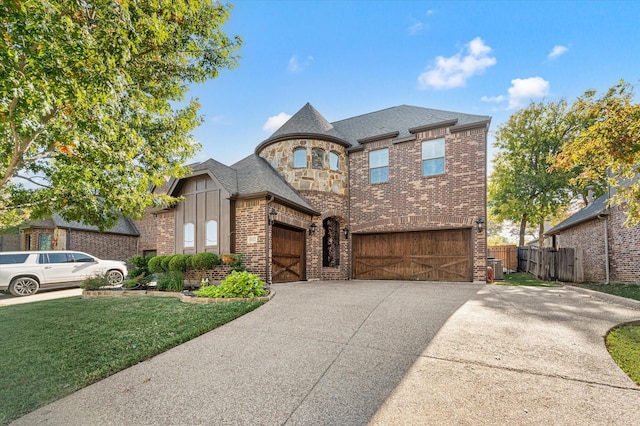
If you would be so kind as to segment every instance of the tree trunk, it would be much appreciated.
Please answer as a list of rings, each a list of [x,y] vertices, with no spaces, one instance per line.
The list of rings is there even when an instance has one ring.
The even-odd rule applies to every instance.
[[[521,219],[519,237],[519,245],[520,247],[524,246],[524,241],[526,229],[527,220],[526,219],[526,214],[523,214]]]

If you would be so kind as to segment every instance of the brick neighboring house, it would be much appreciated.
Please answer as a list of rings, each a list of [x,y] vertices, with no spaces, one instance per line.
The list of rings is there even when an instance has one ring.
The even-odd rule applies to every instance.
[[[98,228],[78,222],[70,222],[62,219],[59,215],[55,214],[50,218],[34,222],[20,227],[19,244],[18,250],[67,250],[82,251],[102,259],[117,260],[124,261],[137,253],[139,233],[132,221],[126,218],[121,218],[115,226],[104,232],[99,232]]]
[[[139,253],[174,254],[208,251],[222,254],[231,252],[244,254],[246,267],[271,282],[325,279],[395,279],[482,282],[486,281],[486,232],[477,223],[486,221],[486,192],[487,134],[491,117],[436,110],[403,105],[331,123],[307,103],[276,132],[257,146],[253,154],[228,167],[212,159],[191,166],[192,172],[183,178],[170,180],[163,188],[154,188],[185,199],[175,207],[152,212],[136,225],[140,232]]]
[[[609,195],[605,194],[546,232],[546,236],[551,238],[553,247],[582,248],[584,252],[583,258],[584,280],[598,282],[623,282],[636,283],[640,282],[640,230],[640,225],[625,227],[626,214],[621,206],[614,206],[607,208]]]

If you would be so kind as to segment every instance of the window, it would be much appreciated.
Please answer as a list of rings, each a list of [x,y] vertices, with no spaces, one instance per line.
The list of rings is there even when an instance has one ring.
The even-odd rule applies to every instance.
[[[211,220],[206,223],[206,246],[216,246],[218,243],[217,238],[218,240],[218,230],[217,221]]]
[[[317,148],[313,148],[315,149],[312,149],[312,167],[315,169],[324,169],[325,167],[325,151],[321,149]]]
[[[40,235],[39,236],[39,242],[38,249],[41,250],[52,250],[51,237],[51,235],[47,234],[42,234]]]
[[[340,243],[339,238],[340,240],[339,224],[336,219],[330,217],[323,221],[323,228],[324,232],[323,241],[323,266],[328,267],[332,267],[339,266]]]
[[[294,150],[294,168],[306,168],[307,166],[307,158],[306,149],[304,148],[299,148]]]
[[[190,223],[186,223],[184,226],[184,247],[194,247],[195,245],[195,241],[194,224]]]
[[[428,176],[444,174],[445,170],[445,142],[444,138],[422,142],[422,170],[423,176]]]
[[[74,262],[78,263],[83,262],[90,263],[95,261],[94,258],[82,253],[73,253],[72,255]]]
[[[369,169],[370,183],[378,183],[387,182],[388,180],[389,169],[388,164],[389,152],[388,148],[384,148],[386,149],[382,149],[369,152]]]
[[[339,170],[339,155],[333,151],[329,153],[329,157],[330,169],[335,171]]]
[[[5,254],[7,255],[2,254],[4,255],[0,255],[0,264],[8,265],[9,264],[16,264],[25,263],[26,260],[29,255],[30,254]]]
[[[44,253],[39,255],[39,263],[49,264],[60,263],[73,263],[73,258],[66,253],[62,252],[57,253]]]

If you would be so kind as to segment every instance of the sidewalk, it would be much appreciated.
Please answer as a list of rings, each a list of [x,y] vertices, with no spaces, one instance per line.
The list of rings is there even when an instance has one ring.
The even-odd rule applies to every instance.
[[[640,319],[640,302],[624,301],[626,306],[614,303],[616,298],[570,287],[558,288],[486,286],[476,296],[453,315],[370,422],[374,425],[429,425],[444,424],[467,425],[637,425],[640,418],[640,389],[616,365],[605,348],[604,335],[617,324]]]

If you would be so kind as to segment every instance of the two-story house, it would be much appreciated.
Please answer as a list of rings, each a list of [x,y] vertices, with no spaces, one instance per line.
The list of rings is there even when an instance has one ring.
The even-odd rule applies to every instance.
[[[253,154],[228,167],[212,159],[191,166],[191,173],[183,178],[170,180],[163,188],[154,189],[183,197],[185,201],[172,208],[154,212],[137,224],[140,234],[139,251],[161,254],[210,252],[243,254],[247,269],[272,282],[324,279],[385,279],[484,282],[486,278],[486,180],[488,117],[402,105],[330,123],[311,104],[306,104],[277,131],[257,146]]]

